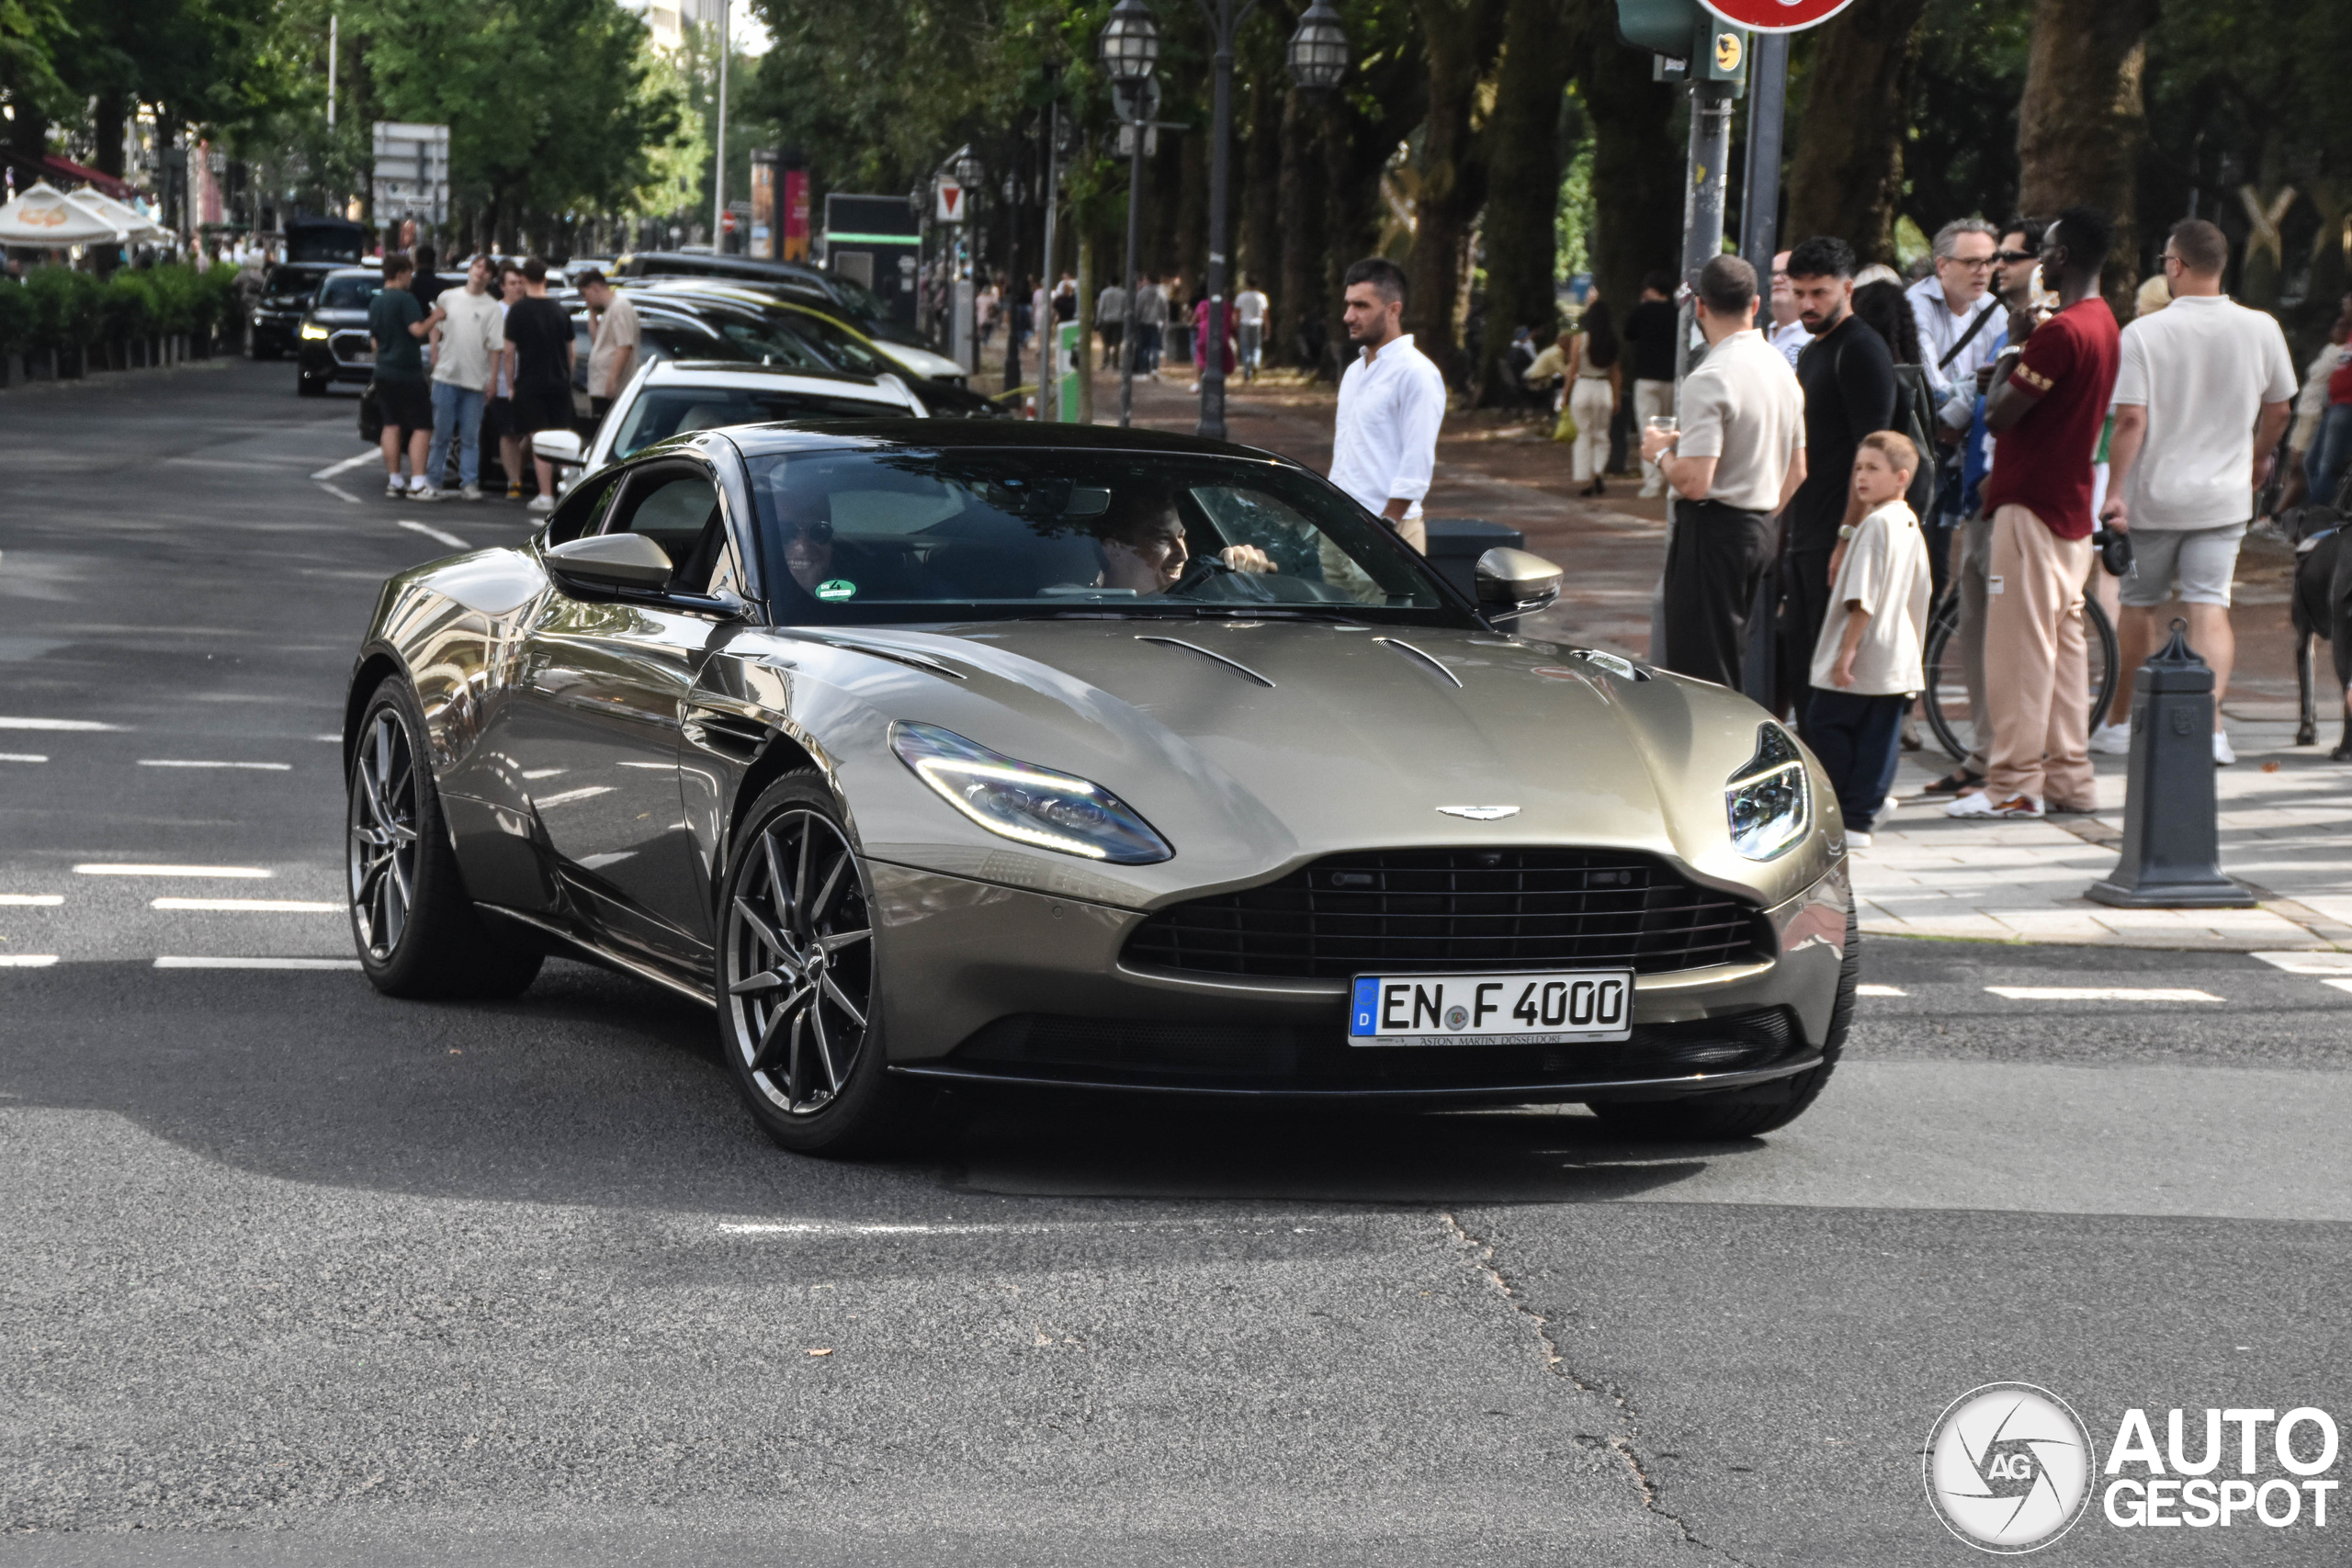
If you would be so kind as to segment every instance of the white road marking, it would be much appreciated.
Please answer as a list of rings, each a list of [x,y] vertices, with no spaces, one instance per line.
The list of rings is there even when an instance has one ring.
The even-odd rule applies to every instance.
[[[0,761],[28,763],[46,763],[50,758],[44,754],[18,753],[0,753]]]
[[[421,522],[413,520],[399,520],[397,525],[427,536],[436,541],[459,549],[470,548],[469,542],[453,535]]]
[[[357,959],[255,957],[159,956],[153,966],[159,969],[344,970],[357,970],[362,966]]]
[[[1880,985],[1862,984],[1857,986],[1857,995],[1868,997],[1905,997],[1908,994],[1902,988],[1889,986]]]
[[[62,904],[64,896],[56,894],[0,894],[0,907],[57,907]]]
[[[290,771],[290,764],[282,762],[157,759],[138,760],[137,766],[163,768],[215,769],[240,769],[262,771]]]
[[[1984,988],[1991,994],[2016,1000],[2093,1000],[2187,1002],[2220,1002],[2225,999],[2202,990],[2184,987],[2046,987],[1988,986]]]
[[[158,910],[195,910],[266,912],[344,913],[346,906],[335,902],[277,899],[199,898],[164,897],[152,899],[150,908]]]
[[[321,481],[320,488],[349,503],[356,504],[362,504],[361,498],[340,486]]]
[[[2326,978],[2322,983],[2332,987],[2352,993],[2352,978]]]
[[[274,874],[269,869],[250,867],[127,863],[91,863],[75,865],[73,869],[78,874],[94,875],[207,877],[247,879],[266,879]]]
[[[342,735],[335,733],[320,733],[309,737],[311,740],[340,744],[344,739]]]
[[[55,954],[0,954],[0,968],[38,968],[54,965],[58,961]]]
[[[311,473],[310,477],[315,480],[322,481],[378,460],[380,455],[379,451],[371,449]]]
[[[94,732],[108,732],[119,730],[122,727],[102,722],[74,719],[24,716],[0,716],[0,730],[26,730]]]
[[[2287,973],[2310,976],[2352,975],[2352,953],[2323,951],[2302,952],[2256,952],[2251,956]]]

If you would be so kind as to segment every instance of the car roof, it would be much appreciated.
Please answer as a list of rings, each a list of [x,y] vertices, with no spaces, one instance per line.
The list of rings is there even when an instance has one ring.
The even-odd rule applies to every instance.
[[[647,375],[647,386],[681,384],[717,388],[794,388],[820,391],[842,389],[873,391],[877,402],[902,407],[904,402],[882,388],[876,378],[854,374],[730,361],[668,359],[654,361]]]
[[[1171,433],[1137,428],[1009,421],[900,419],[829,420],[817,428],[739,427],[727,433],[747,457],[848,446],[873,449],[906,448],[925,450],[997,448],[1138,452],[1171,455],[1227,457],[1276,461],[1295,467],[1292,460],[1260,449]]]
[[[614,259],[616,266],[638,264],[677,265],[725,269],[738,276],[757,276],[821,282],[821,273],[815,268],[795,263],[730,255],[719,255],[708,252],[631,251]]]

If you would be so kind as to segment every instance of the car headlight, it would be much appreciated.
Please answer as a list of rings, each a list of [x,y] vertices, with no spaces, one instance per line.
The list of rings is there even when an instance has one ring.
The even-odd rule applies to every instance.
[[[1100,784],[1012,760],[937,726],[902,721],[892,724],[891,745],[903,762],[961,814],[991,833],[1045,849],[1123,865],[1151,863],[1172,859],[1173,850],[1140,816]]]
[[[325,341],[330,335],[329,331],[324,327],[316,323],[305,323],[300,327],[300,334],[302,339],[315,341]]]
[[[1756,755],[1734,774],[1725,792],[1730,835],[1736,851],[1750,860],[1766,861],[1778,857],[1801,840],[1810,829],[1812,817],[1808,773],[1797,744],[1777,722],[1760,726]]]

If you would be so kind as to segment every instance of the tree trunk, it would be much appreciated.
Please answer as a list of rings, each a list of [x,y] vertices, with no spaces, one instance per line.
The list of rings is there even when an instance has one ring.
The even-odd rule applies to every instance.
[[[1241,150],[1241,216],[1238,250],[1239,264],[1227,288],[1229,297],[1252,284],[1262,290],[1272,281],[1281,259],[1281,183],[1284,156],[1285,105],[1290,95],[1278,85],[1279,74],[1259,73],[1250,86],[1250,114],[1246,147]]]
[[[1462,244],[1487,193],[1487,145],[1479,93],[1498,40],[1492,39],[1503,0],[1418,0],[1428,68],[1429,106],[1415,165],[1419,177],[1413,242],[1406,265],[1410,288],[1403,322],[1421,352],[1436,363],[1450,382],[1459,382],[1455,303],[1462,277]]]
[[[1638,296],[1642,277],[1654,270],[1679,270],[1685,148],[1676,130],[1681,88],[1649,79],[1647,57],[1625,45],[1616,36],[1613,7],[1595,17],[1581,46],[1583,98],[1593,124],[1595,140],[1592,181],[1596,209],[1590,249],[1596,283],[1621,324]]]
[[[94,167],[119,180],[125,174],[124,126],[129,115],[129,96],[119,89],[99,94],[93,102],[93,122],[95,137]]]
[[[1269,346],[1277,362],[1301,364],[1320,370],[1301,346],[1301,331],[1306,321],[1323,313],[1325,288],[1327,203],[1313,198],[1318,164],[1323,152],[1320,118],[1306,94],[1294,87],[1286,94],[1282,124],[1282,147],[1279,176],[1280,272],[1272,294]]]
[[[1789,177],[1787,242],[1825,234],[1847,240],[1862,262],[1894,263],[1894,224],[1902,187],[1902,158],[1909,75],[1927,0],[1860,0],[1819,29],[1807,78],[1807,96]]]
[[[2112,215],[2116,236],[2107,262],[2102,289],[2125,318],[2138,274],[2138,243],[2134,215],[2135,172],[2146,133],[2143,86],[2146,34],[2156,19],[2158,0],[2038,0],[2025,87],[2019,108],[2020,208],[2045,220],[2072,205],[2090,205]]]
[[[1559,0],[1508,0],[1503,51],[1487,143],[1490,199],[1484,214],[1486,265],[1485,323],[1477,378],[1478,401],[1490,400],[1498,387],[1496,369],[1519,325],[1532,328],[1539,343],[1550,340],[1556,329],[1557,218],[1563,167],[1558,130],[1563,97],[1575,62],[1575,35]]]

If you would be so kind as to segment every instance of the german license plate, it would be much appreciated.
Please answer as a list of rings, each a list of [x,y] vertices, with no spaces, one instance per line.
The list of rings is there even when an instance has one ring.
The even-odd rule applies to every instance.
[[[1349,1032],[1351,1043],[1359,1046],[1422,1046],[1537,1044],[1627,1040],[1634,978],[1630,969],[1533,973],[1398,975],[1356,977],[1352,988]]]
[[[375,361],[375,355],[372,350],[356,350],[348,355],[349,362],[357,365],[372,365]]]

